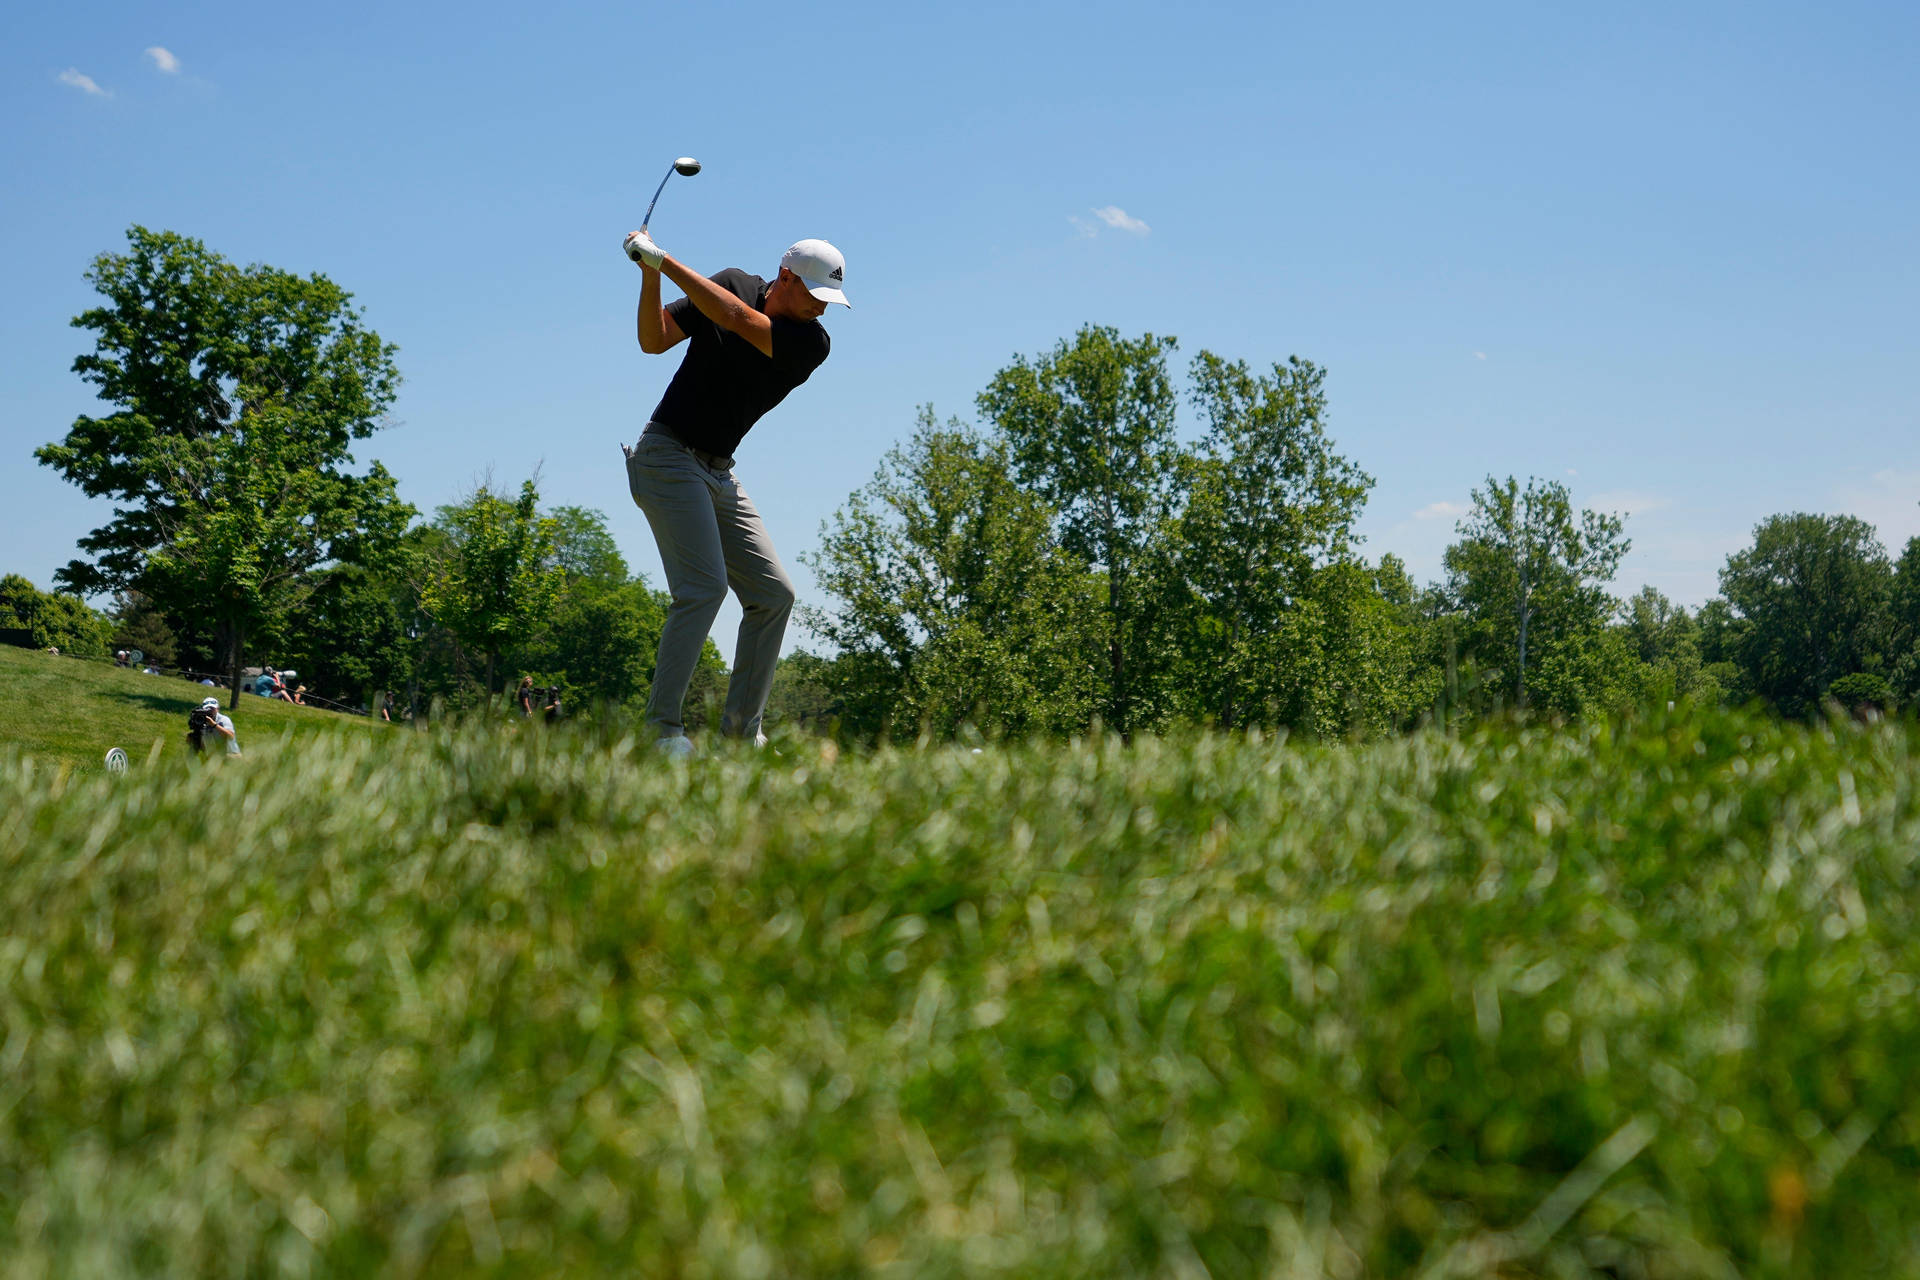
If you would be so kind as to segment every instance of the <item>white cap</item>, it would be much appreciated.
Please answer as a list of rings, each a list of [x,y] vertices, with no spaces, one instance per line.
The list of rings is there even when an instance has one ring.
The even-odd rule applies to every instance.
[[[842,291],[844,279],[844,256],[835,246],[821,239],[803,239],[790,247],[783,256],[780,265],[800,277],[811,295],[822,301],[852,307]]]
[[[208,697],[202,700],[201,707],[205,709],[217,710],[219,706],[218,698]]]

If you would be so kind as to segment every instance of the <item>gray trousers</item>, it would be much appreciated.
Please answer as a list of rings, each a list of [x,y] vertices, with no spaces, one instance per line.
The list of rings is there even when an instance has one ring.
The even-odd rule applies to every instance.
[[[757,510],[731,471],[731,459],[702,459],[651,423],[626,461],[631,496],[648,519],[661,555],[671,601],[661,636],[646,718],[661,738],[684,735],[682,706],[700,653],[730,585],[743,609],[722,726],[726,735],[757,739],[795,594]]]

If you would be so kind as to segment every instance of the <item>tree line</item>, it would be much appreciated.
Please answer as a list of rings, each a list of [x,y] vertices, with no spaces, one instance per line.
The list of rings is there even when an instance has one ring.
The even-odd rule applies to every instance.
[[[1334,447],[1320,367],[1296,357],[1263,370],[1201,350],[1177,384],[1174,338],[1088,326],[1043,354],[1016,357],[977,397],[977,425],[922,411],[911,433],[827,522],[809,563],[832,602],[801,613],[832,654],[784,661],[769,714],[865,739],[908,733],[1068,734],[1099,724],[1129,733],[1197,723],[1361,737],[1516,709],[1575,717],[1652,699],[1761,700],[1787,714],[1808,714],[1829,699],[1888,707],[1920,696],[1920,538],[1894,562],[1866,524],[1848,516],[1776,515],[1722,569],[1721,596],[1694,613],[1648,589],[1623,602],[1609,592],[1627,542],[1617,516],[1578,509],[1558,482],[1487,477],[1445,555],[1443,581],[1418,586],[1396,556],[1365,557],[1353,532],[1373,480]],[[40,462],[115,509],[46,593],[13,576],[0,583],[0,628],[68,637],[72,652],[132,641],[160,662],[225,671],[236,697],[249,660],[297,668],[313,690],[352,704],[395,689],[413,706],[490,702],[523,672],[583,708],[643,705],[667,599],[624,563],[599,511],[540,507],[537,478],[502,487],[488,479],[423,520],[378,461],[357,468],[352,449],[384,426],[401,381],[394,349],[327,277],[230,263],[195,239],[134,226],[125,252],[100,254],[87,275],[103,302],[73,320],[94,342],[73,364],[107,407],[35,452]],[[726,673],[710,641],[692,696],[718,698]],[[1183,398],[1204,427],[1194,442],[1175,430]],[[104,620],[66,593],[114,598]]]
[[[1015,359],[977,396],[978,426],[923,410],[912,434],[830,520],[809,562],[835,603],[802,614],[837,653],[815,670],[846,730],[865,737],[906,732],[1072,733],[1097,723],[1129,733],[1193,724],[1360,737],[1516,710],[1573,718],[1655,701],[1761,701],[1787,715],[1808,715],[1829,701],[1884,709],[1920,697],[1920,538],[1893,562],[1868,525],[1850,516],[1771,516],[1720,572],[1721,594],[1695,613],[1648,588],[1623,601],[1609,590],[1629,543],[1618,515],[1579,509],[1560,482],[1487,477],[1445,553],[1443,580],[1417,586],[1397,556],[1364,557],[1352,532],[1373,481],[1337,449],[1328,430],[1323,369],[1296,357],[1261,371],[1202,350],[1188,367],[1183,394],[1205,427],[1197,443],[1179,440],[1173,338],[1087,326],[1048,353]]]

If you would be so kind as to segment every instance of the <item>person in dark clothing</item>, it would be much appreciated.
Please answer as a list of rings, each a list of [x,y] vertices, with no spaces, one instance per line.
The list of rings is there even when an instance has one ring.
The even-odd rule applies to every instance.
[[[733,473],[733,452],[758,420],[810,376],[829,354],[830,341],[819,321],[829,303],[845,304],[843,254],[824,240],[802,240],[788,249],[772,282],[732,267],[708,278],[665,254],[642,232],[627,237],[626,251],[643,269],[636,328],[642,352],[661,355],[686,339],[689,348],[636,446],[625,447],[630,494],[646,516],[659,548],[672,601],[660,640],[647,716],[662,750],[679,756],[689,752],[681,710],[700,651],[730,585],[744,609],[721,729],[728,735],[763,743],[761,724],[794,594],[758,511]],[[687,296],[662,306],[661,277],[679,286]]]

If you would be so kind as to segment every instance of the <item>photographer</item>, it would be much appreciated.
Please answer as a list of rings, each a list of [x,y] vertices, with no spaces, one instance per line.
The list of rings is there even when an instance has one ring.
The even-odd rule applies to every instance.
[[[230,718],[220,712],[218,699],[209,697],[190,713],[187,737],[189,748],[196,754],[204,754],[206,733],[213,732],[226,738],[226,754],[230,756],[241,755],[236,733]]]

